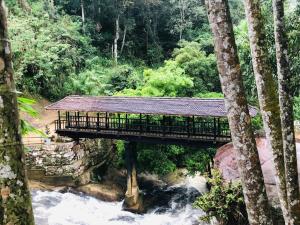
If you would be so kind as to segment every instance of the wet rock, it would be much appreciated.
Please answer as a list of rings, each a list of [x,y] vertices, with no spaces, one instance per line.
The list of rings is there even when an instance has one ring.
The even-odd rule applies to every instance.
[[[67,191],[67,187],[65,186],[55,186],[51,185],[41,182],[31,180],[28,184],[29,184],[29,188],[32,190],[50,191],[66,192]]]
[[[257,138],[256,141],[259,154],[260,161],[266,186],[268,196],[274,206],[278,205],[279,201],[276,186],[274,172],[275,168],[274,167],[273,156],[271,151],[269,150],[267,142],[265,138]],[[230,143],[225,145],[218,149],[216,155],[214,159],[215,167],[219,169],[222,173],[223,177],[226,181],[236,180],[240,179],[239,171],[238,170],[236,153],[233,147],[232,143]],[[297,154],[298,162],[300,161],[300,143],[297,143]],[[300,164],[298,163],[298,169],[298,173],[300,173]]]
[[[100,184],[88,184],[86,185],[80,186],[76,188],[73,188],[72,191],[76,193],[81,192],[85,194],[102,200],[103,201],[120,201],[124,198],[124,194],[123,190],[118,187],[114,185]]]

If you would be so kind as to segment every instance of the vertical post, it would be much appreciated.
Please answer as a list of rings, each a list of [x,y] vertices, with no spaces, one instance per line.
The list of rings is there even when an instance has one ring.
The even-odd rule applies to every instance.
[[[194,136],[195,134],[195,116],[193,116],[192,119],[192,132]]]
[[[118,129],[120,132],[121,128],[121,122],[120,113],[118,113]]]
[[[164,137],[166,132],[165,127],[165,115],[163,115],[162,125],[163,127],[162,126],[163,130],[163,135]]]
[[[149,132],[149,115],[146,115],[146,131]]]
[[[80,115],[78,111],[77,114],[77,124],[76,122],[77,126],[77,129],[79,129],[80,121]],[[76,113],[75,114],[76,116]]]
[[[70,112],[67,112],[67,117],[66,115],[67,123],[68,127],[70,127]]]
[[[169,131],[171,135],[172,132],[172,117],[171,116],[167,117],[169,118]]]
[[[89,128],[89,120],[88,113],[86,113],[86,127]]]
[[[139,121],[140,125],[140,132],[141,134],[143,130],[142,121],[142,114],[140,113]]]
[[[186,123],[187,121],[187,134],[189,138],[190,136],[190,118],[188,115],[187,119]]]
[[[221,127],[220,118],[218,118],[217,123],[218,130],[216,131],[218,131],[217,134],[219,137],[221,134]]]
[[[58,113],[58,128],[61,129],[61,115],[59,110]]]
[[[106,111],[105,118],[105,128],[108,129],[109,129],[109,121],[108,114]]]
[[[126,112],[125,117],[125,124],[126,130],[127,132],[129,128],[128,127],[128,114]]]
[[[214,140],[216,140],[217,136],[217,128],[216,119],[214,116],[214,132],[213,130],[214,134]]]
[[[97,114],[97,119],[96,128],[98,132],[100,129],[100,116],[98,112]]]

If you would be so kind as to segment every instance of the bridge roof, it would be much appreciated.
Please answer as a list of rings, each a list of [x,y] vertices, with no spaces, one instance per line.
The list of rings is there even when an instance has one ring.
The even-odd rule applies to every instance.
[[[226,117],[226,111],[224,101],[224,99],[212,99],[190,98],[151,97],[119,97],[115,96],[111,97],[97,96],[67,96],[65,98],[46,107],[44,107],[48,110],[70,111],[89,112],[102,112],[115,113],[146,114],[168,115],[187,116],[199,116]],[[255,107],[249,106],[250,115],[255,116],[258,110]]]

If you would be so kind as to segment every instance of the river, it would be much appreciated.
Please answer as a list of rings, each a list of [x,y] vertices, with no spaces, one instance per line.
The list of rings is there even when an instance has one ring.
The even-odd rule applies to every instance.
[[[131,212],[122,211],[122,202],[104,202],[88,196],[74,194],[69,192],[65,193],[42,191],[32,191],[32,196],[34,212],[36,221],[36,225],[197,225],[199,224],[204,225],[204,223],[199,223],[198,218],[204,213],[199,210],[193,208],[192,203],[199,193],[196,189],[184,186],[179,187],[169,187],[164,189],[151,191],[153,195],[160,195],[161,201],[145,214],[141,215],[130,213]]]

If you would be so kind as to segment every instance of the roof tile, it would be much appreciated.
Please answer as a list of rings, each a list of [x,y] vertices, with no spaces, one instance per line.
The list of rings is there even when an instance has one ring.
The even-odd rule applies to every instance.
[[[150,97],[126,97],[82,96],[69,96],[44,108],[48,110],[75,111],[86,112],[106,112],[113,113],[152,114],[169,115],[192,116],[203,116],[226,117],[226,112],[224,99],[212,99],[190,98]],[[249,109],[251,116],[255,116],[258,111],[256,107],[249,106]]]

